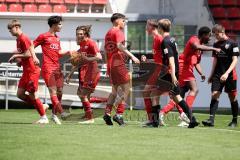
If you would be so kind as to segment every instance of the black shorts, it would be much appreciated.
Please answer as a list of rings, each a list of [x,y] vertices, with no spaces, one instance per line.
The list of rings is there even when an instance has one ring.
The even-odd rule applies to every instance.
[[[229,93],[237,90],[237,80],[233,80],[227,79],[226,82],[222,83],[221,81],[220,83],[220,78],[218,77],[213,77],[212,80],[212,84],[211,89],[212,93],[213,91],[217,91],[222,92],[223,88],[226,90],[223,90],[227,93]]]
[[[181,94],[180,93],[180,89],[179,85],[175,86],[172,82],[172,79],[170,74],[167,74],[165,75],[159,79],[158,80],[158,84],[157,82],[158,89],[164,93],[165,92],[170,92],[170,94],[177,95]]]

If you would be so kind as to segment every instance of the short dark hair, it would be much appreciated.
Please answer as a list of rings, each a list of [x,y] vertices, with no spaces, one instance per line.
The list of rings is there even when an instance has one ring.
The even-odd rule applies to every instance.
[[[76,32],[80,30],[83,30],[84,31],[84,35],[87,35],[85,36],[90,37],[91,29],[92,25],[86,25],[84,26],[79,26],[76,28]]]
[[[49,27],[52,27],[53,24],[57,24],[62,21],[62,16],[52,16],[48,18],[48,23]]]
[[[209,27],[205,26],[201,27],[198,31],[198,36],[201,37],[204,35],[208,34],[212,31],[211,30]]]
[[[114,20],[121,19],[125,19],[126,17],[126,16],[120,13],[114,13],[111,17],[111,21],[112,23],[116,21]]]

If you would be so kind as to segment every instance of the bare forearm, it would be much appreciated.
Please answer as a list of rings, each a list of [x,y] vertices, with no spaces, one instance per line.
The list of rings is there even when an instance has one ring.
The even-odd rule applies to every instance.
[[[232,70],[236,67],[238,59],[237,60],[237,56],[235,56],[234,55],[233,60],[231,64],[226,72],[228,75],[231,71],[232,73]]]
[[[169,66],[171,70],[171,76],[172,78],[175,77],[175,64],[174,59],[175,58],[171,57],[169,59]]]
[[[196,64],[195,67],[200,76],[204,74],[203,73],[202,68],[200,64]]]
[[[120,43],[116,46],[118,46],[118,49],[131,58],[135,56],[130,52],[129,52],[125,46],[121,43]]]

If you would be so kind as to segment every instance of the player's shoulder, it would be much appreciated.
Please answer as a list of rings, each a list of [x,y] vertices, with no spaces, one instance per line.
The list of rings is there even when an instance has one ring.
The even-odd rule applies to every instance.
[[[171,43],[175,43],[175,38],[170,36],[166,36],[165,38],[164,36],[163,42],[165,43],[169,43],[167,44]]]
[[[26,34],[22,33],[18,39],[20,41],[32,41],[30,39]]]
[[[189,42],[199,42],[199,40],[198,36],[194,35],[193,35],[189,38]]]
[[[232,39],[230,39],[230,38],[226,40],[226,43],[231,45],[234,46],[238,46],[238,43]]]

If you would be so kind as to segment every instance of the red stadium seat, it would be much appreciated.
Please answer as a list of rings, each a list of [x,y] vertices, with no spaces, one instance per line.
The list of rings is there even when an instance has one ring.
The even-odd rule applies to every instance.
[[[234,8],[227,8],[227,17],[230,18],[240,18],[240,9],[236,7],[232,7]]]
[[[232,27],[233,25],[232,30],[235,31],[240,31],[240,20],[235,20],[234,22],[233,20]]]
[[[224,8],[220,7],[215,7],[211,9],[213,17],[216,18],[226,18],[227,17],[226,10]]]
[[[35,0],[35,3],[49,3],[49,0]]]
[[[5,2],[5,0],[0,0],[0,2]]]
[[[53,10],[54,14],[55,12],[58,13],[66,13],[67,11],[67,9],[65,5],[54,5]]]
[[[55,4],[63,4],[65,2],[62,0],[50,0],[50,3]]]
[[[107,0],[93,0],[93,3],[96,4],[103,4],[103,5],[107,4]]]
[[[46,4],[43,4],[39,5],[38,13],[39,12],[52,12],[52,7],[50,5]]]
[[[26,4],[24,7],[24,12],[38,12],[37,7],[35,4]]]
[[[34,3],[34,0],[20,0],[21,3]]]
[[[208,4],[211,6],[223,5],[222,4],[222,0],[208,0]]]
[[[92,4],[93,2],[93,0],[79,0],[79,3],[82,4]]]
[[[237,1],[235,0],[223,0],[223,5],[226,6],[235,6],[237,3]]]
[[[231,31],[232,29],[232,25],[231,21],[227,20],[221,20],[217,22],[222,25],[225,29],[227,31]]]
[[[79,3],[78,0],[65,0],[65,3],[68,4],[78,4]]]
[[[10,4],[9,7],[9,12],[22,12],[23,11],[22,6],[21,4]]]
[[[0,4],[0,12],[7,12],[7,5],[3,4]]]
[[[18,0],[4,0],[8,3],[18,3],[20,1]]]

